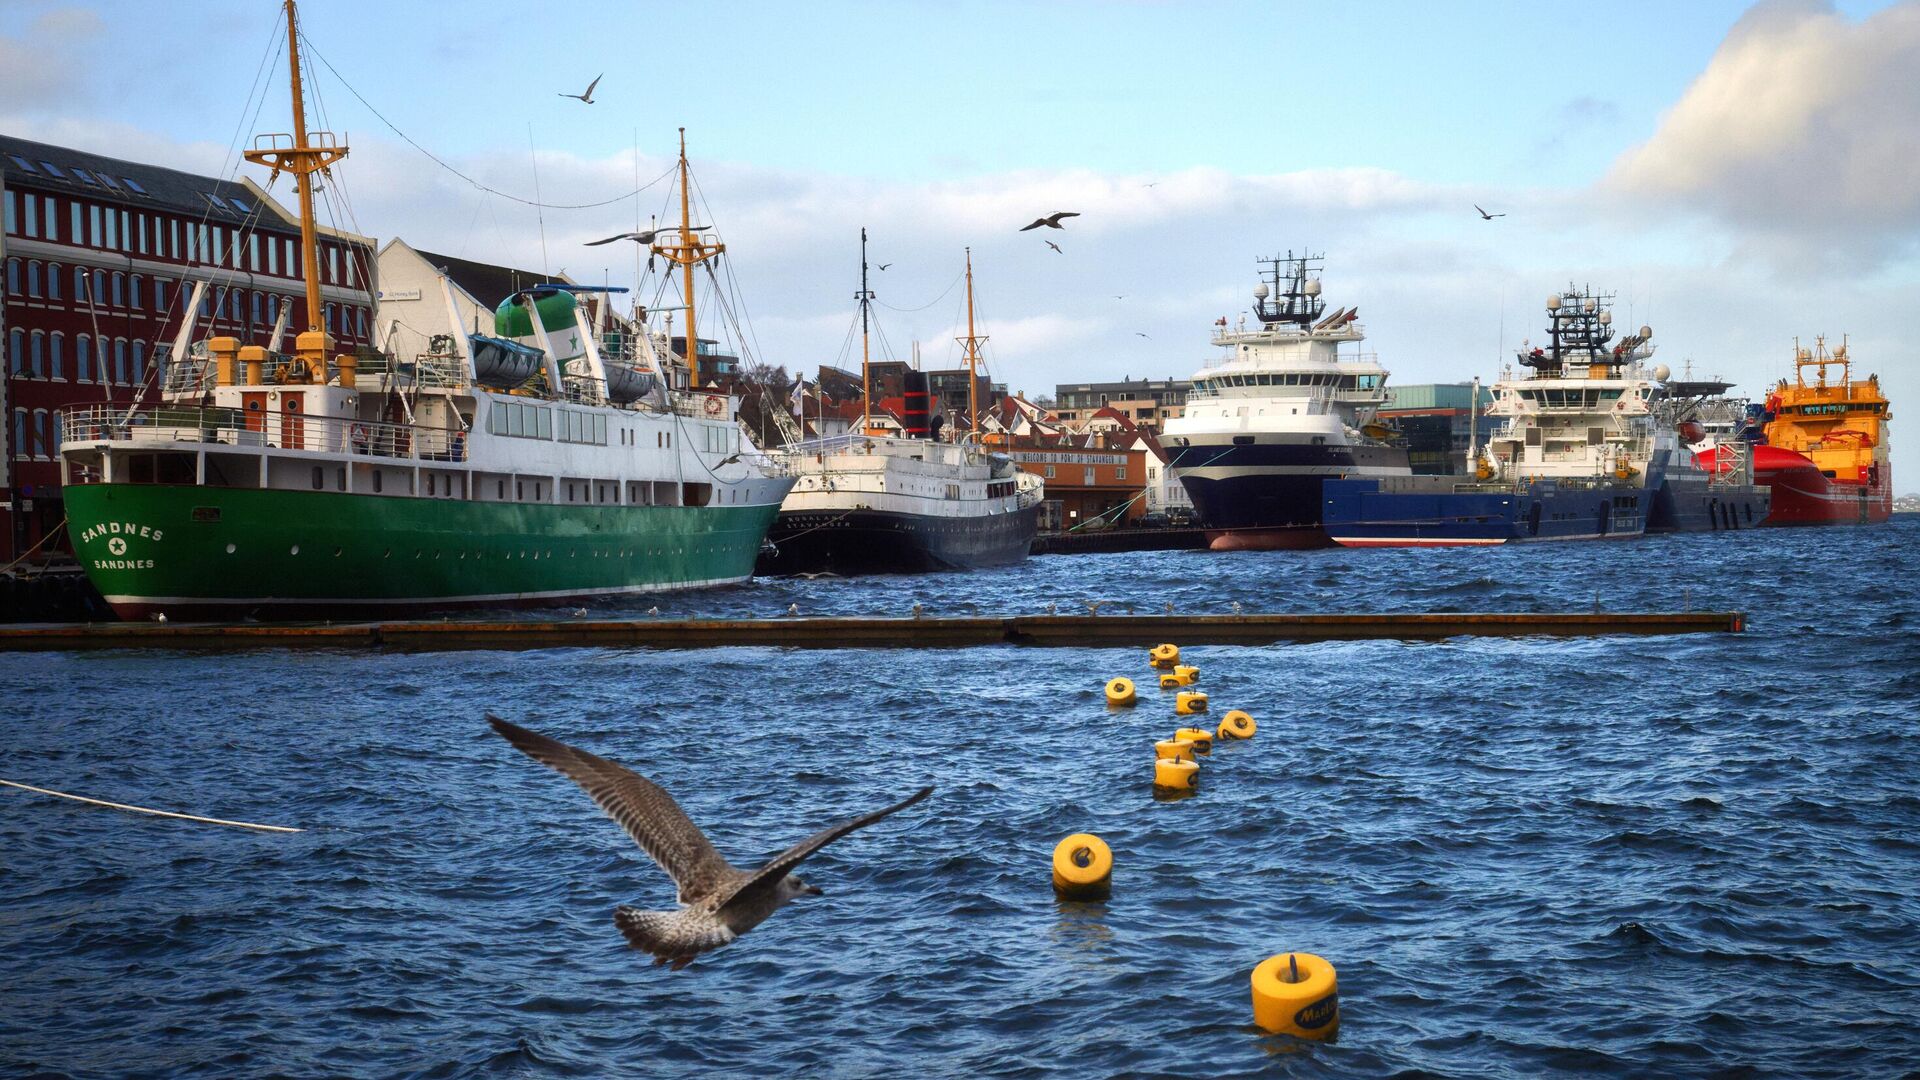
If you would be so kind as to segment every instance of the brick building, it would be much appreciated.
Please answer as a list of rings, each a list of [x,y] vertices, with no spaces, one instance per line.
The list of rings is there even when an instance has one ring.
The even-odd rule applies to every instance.
[[[0,379],[0,415],[6,419],[4,453],[0,455],[0,562],[7,562],[45,540],[42,552],[66,549],[65,537],[53,534],[64,519],[58,455],[60,408],[78,404],[154,402],[159,392],[154,350],[175,338],[197,281],[207,282],[194,338],[220,333],[268,346],[282,303],[293,303],[288,334],[305,329],[297,218],[250,180],[222,180],[0,135],[0,200],[5,204],[0,256],[5,266],[4,304],[0,304],[0,341],[4,341],[4,379]],[[361,236],[331,231],[319,243],[325,324],[342,352],[372,343],[373,244]]]

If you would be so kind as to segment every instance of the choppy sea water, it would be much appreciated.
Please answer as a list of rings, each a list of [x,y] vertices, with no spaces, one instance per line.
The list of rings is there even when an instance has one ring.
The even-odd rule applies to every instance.
[[[1254,742],[1216,747],[1194,799],[1154,801],[1149,746],[1177,725],[1157,690],[1127,713],[1103,706],[1104,679],[1148,674],[1142,649],[819,650],[0,655],[0,777],[98,797],[307,829],[277,836],[139,817],[0,788],[0,1072],[10,1075],[591,1076],[641,1073],[895,1075],[1900,1075],[1920,1065],[1920,557],[1920,519],[1888,526],[1459,551],[1050,556],[1009,571],[914,578],[772,582],[598,609],[595,614],[803,614],[1074,610],[1087,599],[1190,611],[1736,609],[1752,615],[1746,635],[1190,647],[1216,711],[1244,707],[1260,721]],[[627,949],[609,919],[614,905],[671,906],[668,880],[573,785],[518,754],[482,723],[489,710],[631,765],[663,782],[736,862],[753,863],[817,827],[935,783],[932,799],[824,850],[802,872],[823,890],[677,974]],[[1339,969],[1342,1029],[1334,1043],[1302,1044],[1251,1029],[1248,976],[1257,961],[1286,949],[1319,953]],[[1052,844],[1078,829],[1104,836],[1117,856],[1110,902],[1056,903],[1047,880]]]

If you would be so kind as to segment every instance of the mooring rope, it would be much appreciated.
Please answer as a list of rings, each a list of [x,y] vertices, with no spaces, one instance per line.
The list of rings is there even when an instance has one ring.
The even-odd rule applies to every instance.
[[[235,821],[167,811],[101,800],[47,789],[8,780],[0,779],[0,784],[29,791],[109,808],[151,815],[225,826],[284,833],[296,833],[304,831],[298,828]]]

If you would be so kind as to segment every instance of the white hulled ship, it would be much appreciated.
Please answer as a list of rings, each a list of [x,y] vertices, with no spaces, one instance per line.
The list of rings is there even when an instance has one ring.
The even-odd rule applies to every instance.
[[[910,572],[1005,565],[1026,559],[1036,532],[1044,482],[1005,455],[986,452],[973,432],[947,443],[933,438],[925,374],[909,369],[904,390],[902,435],[883,434],[862,417],[859,430],[832,437],[791,441],[781,459],[797,479],[769,534],[771,552],[760,559],[759,570],[767,574]],[[871,411],[868,347],[869,290],[863,229],[861,306],[863,362],[863,414]],[[982,338],[974,334],[970,252],[967,265],[968,335],[963,341],[970,376],[976,371]],[[979,416],[978,401],[970,401],[969,415]]]
[[[1167,422],[1161,441],[1171,455],[1168,470],[1184,484],[1216,550],[1317,547],[1329,542],[1321,523],[1321,487],[1326,478],[1404,476],[1410,473],[1406,451],[1385,441],[1390,433],[1372,423],[1385,399],[1388,373],[1372,354],[1357,351],[1365,336],[1353,307],[1325,313],[1318,273],[1324,256],[1289,254],[1261,260],[1270,270],[1254,291],[1257,328],[1228,330],[1222,318],[1212,339],[1225,355],[1196,374],[1181,417]]]

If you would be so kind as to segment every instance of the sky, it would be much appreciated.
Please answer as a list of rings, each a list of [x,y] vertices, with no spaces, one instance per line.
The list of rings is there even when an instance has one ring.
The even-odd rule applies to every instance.
[[[1510,352],[1543,330],[1545,296],[1572,283],[1614,293],[1624,326],[1653,325],[1659,358],[1677,371],[1726,376],[1751,395],[1790,372],[1795,338],[1846,335],[1862,369],[1880,373],[1898,418],[1920,395],[1920,363],[1901,328],[1920,291],[1920,0],[1614,3],[1556,10],[1525,3],[932,3],[451,5],[312,0],[300,9],[313,52],[315,110],[355,151],[338,175],[333,223],[426,249],[630,286],[636,277],[632,246],[584,244],[676,210],[663,175],[684,125],[701,204],[728,249],[734,321],[702,317],[702,327],[788,369],[848,362],[862,225],[870,231],[881,353],[905,357],[917,340],[929,367],[955,363],[965,304],[955,282],[972,248],[980,327],[993,376],[1034,397],[1067,382],[1190,375],[1210,358],[1213,320],[1246,311],[1262,255],[1323,251],[1328,305],[1358,305],[1368,342],[1399,383],[1495,378]],[[237,174],[240,138],[289,125],[278,5],[262,0],[204,0],[188,5],[0,0],[0,132],[221,175]],[[1895,433],[1896,490],[1920,491],[1920,461]],[[1080,212],[1060,231],[1017,228],[1056,209]],[[565,98],[603,75],[591,105]]]

